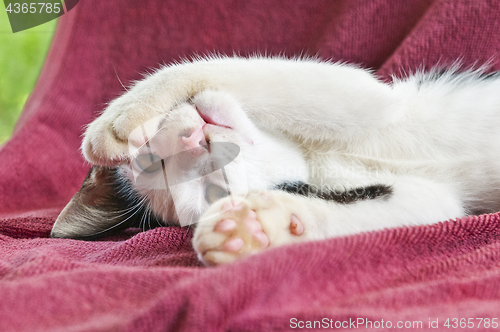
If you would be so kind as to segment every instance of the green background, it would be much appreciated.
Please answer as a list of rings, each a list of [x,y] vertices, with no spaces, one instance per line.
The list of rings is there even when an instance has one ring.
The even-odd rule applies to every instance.
[[[25,103],[35,84],[46,56],[56,25],[56,20],[51,21],[30,29],[22,31],[16,33],[12,33],[5,7],[2,0],[2,5],[0,5],[0,145],[8,139]]]

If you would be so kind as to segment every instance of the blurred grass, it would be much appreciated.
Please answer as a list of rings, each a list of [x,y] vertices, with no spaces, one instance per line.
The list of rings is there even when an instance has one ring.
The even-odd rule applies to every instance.
[[[41,69],[54,33],[57,19],[33,28],[15,33],[12,33],[6,10],[4,6],[0,6],[0,145],[8,139],[25,103],[35,84]]]

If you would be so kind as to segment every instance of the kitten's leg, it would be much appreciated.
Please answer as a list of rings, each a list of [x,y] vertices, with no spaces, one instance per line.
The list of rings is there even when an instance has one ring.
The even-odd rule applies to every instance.
[[[87,160],[94,164],[115,165],[128,156],[128,146],[130,134],[148,120],[157,116],[167,114],[175,105],[185,101],[207,89],[228,91],[243,105],[243,109],[256,124],[271,130],[280,130],[288,133],[294,127],[294,134],[313,139],[345,139],[351,137],[359,137],[373,130],[377,130],[398,119],[400,108],[391,87],[378,81],[365,70],[351,66],[304,60],[224,58],[200,61],[167,67],[139,82],[122,96],[111,102],[102,115],[88,126],[81,149]]]
[[[453,190],[443,185],[420,179],[403,179],[391,185],[392,193],[375,198],[346,204],[333,203],[317,198],[308,197],[277,191],[249,194],[239,206],[230,209],[230,200],[226,198],[215,203],[205,214],[197,225],[193,241],[194,247],[201,261],[209,265],[216,265],[231,262],[241,257],[256,253],[268,248],[296,242],[348,235],[366,231],[380,230],[386,228],[434,223],[466,215],[461,203]]]

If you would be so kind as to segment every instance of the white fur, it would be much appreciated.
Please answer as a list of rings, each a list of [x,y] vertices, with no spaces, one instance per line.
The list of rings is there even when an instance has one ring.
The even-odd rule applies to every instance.
[[[166,67],[134,85],[128,92],[111,103],[104,113],[88,127],[82,147],[85,158],[93,164],[114,165],[124,159],[136,157],[145,142],[133,130],[155,117],[167,128],[156,133],[152,124],[147,137],[162,158],[179,152],[179,136],[199,125],[200,117],[195,108],[232,129],[216,127],[208,134],[212,142],[234,142],[241,148],[241,156],[226,168],[234,193],[251,192],[239,200],[255,211],[273,246],[301,240],[318,239],[392,227],[427,224],[463,216],[469,212],[492,212],[500,210],[500,118],[500,77],[481,80],[476,72],[457,74],[450,71],[437,79],[421,74],[389,84],[382,83],[367,71],[353,66],[309,60],[296,60],[260,58],[235,58],[204,59]],[[167,221],[176,218],[171,208],[174,204],[178,215],[190,215],[201,221],[195,235],[195,249],[209,242],[214,224],[225,215],[220,209],[227,197],[211,207],[205,218],[201,217],[210,205],[202,198],[207,181],[223,186],[221,174],[215,173],[197,181],[192,181],[177,192],[151,189],[154,184],[162,181],[161,173],[137,190],[149,198],[150,209]],[[327,190],[338,188],[349,189],[378,184],[392,186],[393,194],[385,198],[342,204],[270,190],[272,186],[285,181],[303,181]],[[287,228],[292,213],[304,223],[305,233],[299,237],[291,236]],[[273,207],[260,211],[256,191],[264,191],[272,197]],[[236,259],[225,254],[210,262],[216,264]],[[212,247],[217,248],[226,239],[218,235]],[[128,166],[122,166],[124,175],[134,179]],[[172,168],[169,177],[182,170]]]

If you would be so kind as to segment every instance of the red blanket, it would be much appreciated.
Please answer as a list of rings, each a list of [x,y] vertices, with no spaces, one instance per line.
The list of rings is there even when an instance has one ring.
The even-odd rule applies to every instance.
[[[500,4],[487,0],[338,1],[322,0],[271,1],[263,0],[209,2],[200,0],[108,1],[86,0],[60,19],[53,45],[36,87],[25,108],[12,139],[0,149],[0,331],[117,331],[221,331],[260,331],[326,327],[382,329],[404,327],[415,329],[449,329],[491,330],[500,323],[500,214],[476,216],[429,226],[402,228],[277,248],[226,266],[206,268],[198,264],[190,243],[191,233],[183,228],[162,228],[140,233],[130,230],[98,242],[51,239],[47,236],[58,212],[78,189],[89,168],[78,152],[83,127],[103,109],[106,103],[123,91],[121,84],[137,79],[149,68],[187,56],[215,51],[227,54],[306,54],[356,63],[375,70],[383,79],[439,64],[446,65],[460,59],[464,65],[481,64],[491,60],[492,70],[500,70]]]

